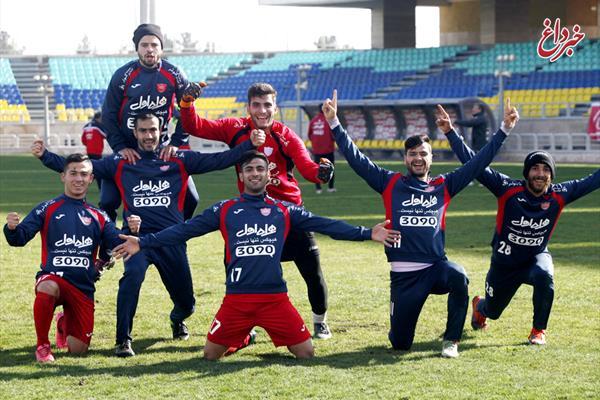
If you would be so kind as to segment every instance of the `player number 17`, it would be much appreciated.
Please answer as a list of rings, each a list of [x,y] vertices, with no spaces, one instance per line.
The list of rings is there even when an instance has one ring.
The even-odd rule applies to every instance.
[[[232,283],[233,282],[237,282],[239,281],[242,270],[242,267],[236,267],[231,270],[231,275],[230,275]]]

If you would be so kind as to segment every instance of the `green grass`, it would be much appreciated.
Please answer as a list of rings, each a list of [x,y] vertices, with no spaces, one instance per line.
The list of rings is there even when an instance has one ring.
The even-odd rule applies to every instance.
[[[138,398],[290,398],[491,399],[518,398],[544,399],[599,398],[600,388],[600,190],[566,207],[550,244],[556,269],[554,305],[549,324],[548,345],[542,348],[525,345],[532,319],[531,288],[523,285],[499,321],[493,321],[488,332],[472,332],[467,320],[458,360],[447,360],[439,357],[446,315],[446,296],[431,296],[423,309],[411,352],[392,352],[387,340],[388,325],[389,269],[380,244],[340,242],[319,235],[322,263],[329,289],[329,321],[334,333],[333,340],[316,342],[316,358],[308,361],[295,361],[284,348],[275,349],[263,330],[259,330],[258,344],[218,363],[204,362],[200,356],[206,332],[223,296],[222,239],[218,233],[191,240],[188,246],[197,299],[197,311],[188,321],[192,336],[188,342],[171,341],[168,314],[172,305],[155,269],[151,267],[144,282],[134,328],[136,358],[119,359],[112,356],[115,326],[115,301],[122,264],[118,263],[98,284],[95,331],[89,356],[79,358],[58,351],[56,364],[37,366],[33,355],[35,340],[32,317],[33,285],[40,254],[39,236],[24,248],[10,248],[3,237],[0,242],[0,398],[67,398],[71,399]],[[496,205],[494,197],[482,187],[468,187],[452,201],[447,218],[447,251],[450,259],[464,265],[471,279],[470,294],[481,294],[488,265]],[[61,193],[59,177],[30,156],[0,156],[0,220],[11,210],[25,215],[37,203]],[[311,184],[301,181],[307,208],[314,212],[369,226],[384,219],[381,199],[343,163],[338,163],[337,193],[316,195]],[[218,200],[235,195],[232,170],[196,178],[201,197],[200,210]],[[311,318],[304,283],[294,265],[286,262],[284,269],[292,300],[308,323]],[[599,166],[558,165],[559,181],[585,176]],[[514,177],[520,176],[521,165],[499,164],[498,169]],[[436,164],[436,173],[452,169],[456,164]],[[389,168],[404,170],[400,163],[384,163]],[[96,186],[88,199],[97,202]]]

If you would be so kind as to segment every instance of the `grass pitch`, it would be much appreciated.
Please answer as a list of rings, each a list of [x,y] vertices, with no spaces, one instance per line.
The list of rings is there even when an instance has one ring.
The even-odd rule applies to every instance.
[[[327,399],[368,398],[413,399],[598,398],[600,390],[600,190],[566,207],[549,245],[555,261],[555,298],[548,331],[548,345],[541,348],[525,344],[532,320],[531,287],[523,285],[499,321],[492,321],[488,332],[473,332],[467,319],[458,360],[441,359],[439,355],[446,316],[446,296],[431,296],[425,305],[418,324],[414,347],[408,352],[392,351],[387,340],[389,299],[389,270],[381,246],[372,242],[360,243],[342,242],[319,236],[322,263],[329,289],[329,322],[335,336],[331,340],[315,342],[316,358],[298,362],[284,349],[274,349],[265,332],[259,329],[258,344],[220,362],[203,362],[201,352],[209,324],[220,304],[224,291],[221,236],[217,233],[189,241],[188,249],[197,300],[197,312],[187,320],[192,336],[186,343],[170,340],[169,313],[171,304],[155,268],[150,268],[144,282],[134,328],[136,358],[122,359],[113,357],[116,292],[123,265],[119,263],[100,280],[96,298],[96,325],[89,355],[80,358],[57,350],[54,365],[37,365],[34,355],[35,337],[32,314],[34,275],[39,267],[40,247],[39,235],[24,248],[10,248],[2,236],[0,244],[0,398],[46,399],[219,398]],[[482,294],[488,265],[496,207],[495,199],[486,189],[475,186],[467,188],[452,201],[447,216],[447,250],[449,259],[464,265],[470,276],[470,295]],[[0,158],[0,219],[4,222],[7,211],[19,211],[23,217],[35,204],[62,193],[59,177],[30,156],[4,156]],[[384,219],[382,200],[342,162],[337,164],[336,193],[316,196],[313,185],[302,180],[302,188],[307,208],[316,213],[370,226]],[[198,211],[223,198],[236,196],[232,170],[195,177],[202,201]],[[308,323],[312,320],[304,283],[292,262],[283,264],[292,300]],[[558,181],[582,177],[594,171],[598,166],[558,165]],[[497,164],[498,169],[513,177],[521,177],[521,165]],[[457,164],[436,163],[434,174],[454,169]],[[403,171],[402,163],[390,162],[381,165]],[[88,201],[97,203],[97,189],[94,185]]]

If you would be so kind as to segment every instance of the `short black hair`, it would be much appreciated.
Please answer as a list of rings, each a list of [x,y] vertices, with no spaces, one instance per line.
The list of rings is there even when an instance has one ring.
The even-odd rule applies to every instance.
[[[430,139],[428,135],[424,134],[418,134],[420,135],[416,135],[412,136],[405,140],[404,145],[405,151],[407,151],[415,147],[417,147],[423,144],[423,143],[427,143],[430,144]]]
[[[134,125],[134,129],[137,128],[138,124],[138,121],[142,121],[151,119],[156,118],[159,122],[160,125],[160,119],[154,114],[150,113],[146,113],[144,114],[140,114],[135,116]]]
[[[248,100],[248,104],[250,104],[252,97],[260,97],[272,94],[274,98],[277,96],[277,92],[271,84],[263,82],[258,82],[260,83],[255,83],[250,86],[247,93]]]
[[[250,162],[255,159],[259,159],[264,160],[268,167],[269,162],[265,154],[256,150],[249,150],[243,154],[238,165],[242,168],[247,164]]]
[[[88,155],[80,153],[74,153],[69,155],[65,158],[64,170],[65,169],[67,169],[67,166],[72,163],[78,163],[87,161],[91,162],[91,161]]]

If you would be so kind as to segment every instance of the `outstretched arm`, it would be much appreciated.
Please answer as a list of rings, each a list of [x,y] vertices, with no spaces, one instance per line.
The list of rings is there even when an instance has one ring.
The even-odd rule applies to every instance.
[[[360,226],[354,226],[345,222],[315,215],[300,206],[288,206],[292,226],[296,229],[307,231],[313,231],[327,235],[337,240],[359,241],[370,240],[381,242],[386,246],[390,247],[399,240],[401,232],[385,228],[391,222],[388,220],[378,224],[370,229]]]
[[[227,168],[237,163],[245,152],[256,148],[264,144],[266,137],[264,131],[255,129],[251,133],[251,140],[247,140],[229,150],[210,154],[190,151],[186,151],[183,155],[186,168],[189,174],[199,174]]]
[[[43,140],[39,139],[36,139],[31,146],[31,152],[36,157],[48,168],[60,173],[64,171],[65,158],[46,149]],[[93,173],[96,179],[103,179],[112,180],[114,176],[114,168],[115,162],[109,157],[105,157],[99,160],[90,160],[93,167]]]
[[[151,248],[178,245],[194,237],[201,236],[205,234],[219,229],[220,205],[216,205],[207,209],[201,214],[194,217],[183,223],[174,225],[159,232],[145,235],[139,238],[134,236],[120,235],[124,242],[113,249],[113,253],[116,258],[122,258],[126,261],[132,256],[144,248]]]
[[[593,173],[584,178],[560,183],[560,184],[553,185],[554,190],[564,196],[566,204],[570,203],[600,188],[600,168]]]
[[[437,115],[436,124],[441,131],[445,134],[450,144],[453,151],[462,164],[466,163],[475,156],[476,152],[471,149],[457,133],[452,126],[449,116],[442,106],[438,104],[437,107]],[[509,179],[509,177],[489,167],[487,167],[481,175],[477,176],[477,179],[495,195],[499,195],[503,179]]]
[[[473,157],[461,167],[446,175],[449,194],[452,198],[465,187],[476,177],[482,174],[491,162],[511,130],[513,129],[519,119],[519,114],[515,107],[511,107],[510,103],[510,99],[507,99],[507,105],[502,128],[496,132],[489,143],[485,146]],[[447,126],[437,123],[444,133],[448,132]],[[444,120],[444,116],[438,120]]]
[[[331,128],[339,150],[344,156],[353,170],[362,178],[377,192],[381,193],[384,191],[389,180],[394,174],[394,172],[384,169],[374,163],[358,149],[339,122],[337,115],[337,90],[334,89],[332,99],[326,99],[323,105],[323,112]]]

